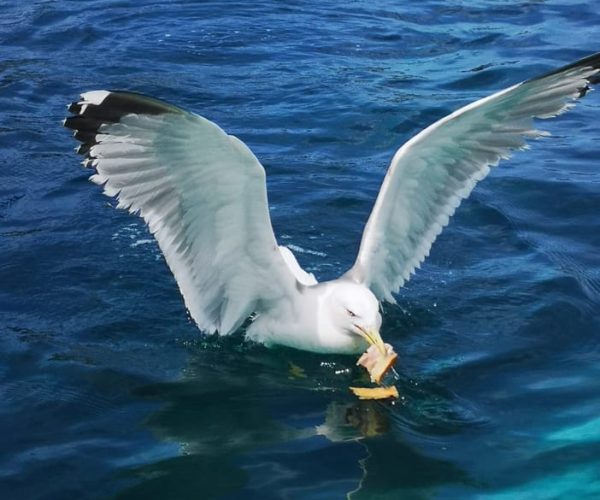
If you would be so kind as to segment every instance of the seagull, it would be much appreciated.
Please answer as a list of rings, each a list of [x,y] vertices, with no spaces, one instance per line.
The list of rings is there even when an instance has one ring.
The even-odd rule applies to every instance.
[[[528,146],[525,141],[550,134],[535,128],[534,119],[549,119],[567,110],[600,79],[600,52],[544,75],[522,82],[463,107],[427,127],[399,148],[394,154],[362,236],[354,266],[334,281],[319,282],[299,265],[291,250],[278,244],[271,224],[267,196],[265,169],[246,144],[207,119],[163,101],[132,92],[98,90],[86,92],[67,108],[71,114],[63,123],[81,144],[76,151],[85,157],[83,164],[95,170],[90,180],[103,187],[105,194],[118,200],[118,207],[141,216],[154,236],[176,280],[189,313],[201,331],[211,334],[230,335],[251,318],[245,337],[269,346],[281,345],[319,353],[359,353],[373,346],[385,353],[386,347],[381,336],[380,302],[395,303],[394,296],[427,257],[434,242],[459,205],[499,161]]]

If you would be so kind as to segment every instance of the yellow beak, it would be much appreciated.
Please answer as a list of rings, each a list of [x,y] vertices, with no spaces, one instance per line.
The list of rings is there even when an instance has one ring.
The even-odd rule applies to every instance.
[[[370,329],[365,329],[357,325],[355,325],[358,330],[360,335],[371,345],[375,345],[380,351],[384,356],[386,354],[386,350],[385,345],[380,335],[379,331]]]

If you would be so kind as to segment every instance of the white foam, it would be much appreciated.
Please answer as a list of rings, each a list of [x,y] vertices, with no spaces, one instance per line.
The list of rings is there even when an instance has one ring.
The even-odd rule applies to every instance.
[[[290,244],[287,245],[287,247],[291,250],[298,253],[303,253],[322,257],[326,257],[327,255],[326,253],[309,249],[306,249],[302,247],[296,245]]]

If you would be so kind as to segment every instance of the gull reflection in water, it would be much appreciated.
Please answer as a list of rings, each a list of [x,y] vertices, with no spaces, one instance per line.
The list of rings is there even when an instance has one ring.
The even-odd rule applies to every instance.
[[[438,475],[442,482],[455,475],[454,465],[424,456],[406,441],[396,414],[405,410],[400,403],[355,400],[347,388],[361,373],[353,371],[353,363],[345,358],[334,361],[335,366],[324,365],[322,359],[258,349],[240,349],[218,346],[193,353],[181,379],[171,382],[148,385],[136,391],[136,395],[160,406],[143,422],[155,440],[171,448],[171,455],[149,456],[144,462],[122,471],[131,484],[117,496],[121,498],[210,498],[259,496],[263,498],[280,497],[299,498],[331,491],[333,497],[346,496],[351,490],[357,499],[370,491],[394,487],[400,492],[406,482],[415,483],[414,467],[429,471],[427,489],[433,482],[431,474]],[[290,369],[290,361],[302,367],[305,377]]]
[[[367,437],[372,437],[388,433],[390,429],[389,417],[381,408],[381,404],[374,401],[358,401],[350,403],[334,401],[327,406],[324,423],[315,427],[317,434],[324,436],[332,442],[355,440]]]

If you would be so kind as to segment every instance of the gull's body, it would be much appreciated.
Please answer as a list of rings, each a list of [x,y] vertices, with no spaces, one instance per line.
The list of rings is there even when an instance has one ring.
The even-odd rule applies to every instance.
[[[322,353],[344,353],[348,354],[359,353],[366,350],[367,344],[362,336],[352,334],[343,328],[348,316],[348,310],[352,311],[367,331],[378,332],[381,324],[381,319],[377,299],[366,286],[352,282],[348,279],[341,278],[335,280],[316,284],[304,288],[295,301],[280,301],[266,312],[258,316],[248,329],[247,336],[252,339],[268,345],[280,345]]]
[[[420,132],[400,148],[394,156],[366,226],[354,266],[339,279],[322,283],[301,269],[290,249],[278,246],[270,222],[264,169],[247,146],[207,119],[158,100],[126,92],[93,91],[82,94],[80,101],[72,104],[65,125],[75,131],[75,137],[83,143],[77,151],[86,156],[85,165],[96,169],[91,179],[104,187],[105,194],[118,198],[118,206],[141,215],[155,237],[178,284],[190,314],[202,331],[226,335],[236,330],[251,315],[255,315],[246,336],[269,345],[277,344],[318,352],[356,353],[366,349],[367,342],[381,347],[379,301],[394,302],[393,294],[403,286],[429,253],[429,249],[460,203],[500,160],[526,145],[526,139],[547,135],[535,129],[533,120],[551,118],[566,110],[600,78],[600,53],[543,76],[520,83],[462,108]]]

